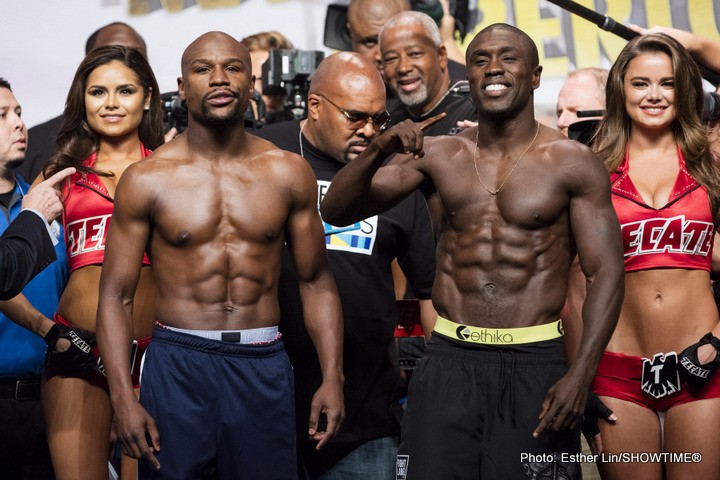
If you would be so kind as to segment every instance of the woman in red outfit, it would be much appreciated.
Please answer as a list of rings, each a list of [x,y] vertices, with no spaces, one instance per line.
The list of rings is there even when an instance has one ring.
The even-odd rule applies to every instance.
[[[619,418],[615,424],[600,422],[604,455],[625,453],[694,452],[703,455],[700,463],[670,461],[598,462],[603,479],[661,479],[664,462],[668,478],[720,479],[720,374],[713,372],[717,363],[720,332],[718,311],[710,285],[713,238],[717,227],[720,202],[720,175],[709,148],[701,116],[703,97],[700,73],[687,51],[674,39],[662,34],[651,34],[630,40],[611,69],[606,87],[607,112],[596,136],[594,149],[610,170],[613,202],[622,228],[626,266],[625,295],[617,327],[603,356],[592,388]]]
[[[105,46],[91,51],[78,68],[67,99],[63,123],[58,134],[55,154],[45,171],[45,177],[70,165],[78,170],[63,186],[63,219],[71,273],[58,307],[55,322],[95,332],[99,285],[107,231],[112,213],[115,189],[125,169],[131,164],[141,160],[162,143],[162,112],[157,82],[144,56],[137,50],[119,46]],[[78,371],[52,362],[51,356],[42,390],[42,403],[47,425],[48,440],[57,480],[107,479],[113,414],[103,372]],[[142,347],[149,339],[153,326],[155,287],[148,259],[145,257],[133,306],[134,336]],[[123,478],[132,478],[134,464],[124,461]],[[135,372],[140,369],[136,361]]]

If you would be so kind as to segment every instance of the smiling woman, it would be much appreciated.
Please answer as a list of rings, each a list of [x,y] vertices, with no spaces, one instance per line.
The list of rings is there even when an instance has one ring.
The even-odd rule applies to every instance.
[[[141,160],[162,143],[162,115],[156,80],[144,56],[137,50],[111,45],[92,50],[78,68],[67,101],[63,123],[58,134],[55,155],[43,174],[49,175],[71,165],[78,170],[63,187],[63,219],[71,274],[55,315],[55,322],[65,326],[73,325],[95,333],[99,283],[104,259],[106,234],[113,211],[116,186],[126,168]],[[57,480],[107,478],[110,435],[113,415],[102,369],[88,372],[50,360],[45,369],[46,381],[42,389],[42,403],[47,425],[48,440]],[[138,359],[147,346],[153,326],[155,287],[146,255],[140,275],[138,291],[133,304],[133,338],[138,339]],[[133,478],[135,466],[129,460],[123,461],[122,478]],[[133,382],[138,386],[138,372],[133,371]],[[140,362],[134,362],[138,371]]]
[[[99,135],[116,137],[129,135],[137,137],[137,128],[145,111],[149,109],[150,98],[139,84],[135,72],[118,61],[113,61],[108,64],[97,67],[88,77],[85,95],[86,116],[88,125]]]
[[[664,468],[668,478],[716,478],[720,467],[720,431],[706,427],[720,422],[720,376],[713,374],[719,362],[720,317],[711,291],[710,276],[714,236],[720,217],[720,177],[712,157],[700,116],[703,99],[700,73],[687,51],[675,39],[663,34],[650,34],[630,40],[610,71],[606,89],[607,111],[596,136],[594,147],[610,172],[613,204],[621,225],[625,262],[625,297],[615,331],[604,353],[592,388],[620,419],[616,424],[600,424],[604,452],[612,455],[627,452],[667,453],[700,452],[703,462],[693,464],[653,462],[638,463],[602,462],[598,466],[604,479],[644,478],[661,480]]]

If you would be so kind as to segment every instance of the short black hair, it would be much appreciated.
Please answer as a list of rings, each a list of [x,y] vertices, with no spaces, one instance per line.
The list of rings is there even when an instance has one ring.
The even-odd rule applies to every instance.
[[[0,88],[6,88],[12,92],[11,86],[10,84],[5,78],[1,77],[0,78]]]

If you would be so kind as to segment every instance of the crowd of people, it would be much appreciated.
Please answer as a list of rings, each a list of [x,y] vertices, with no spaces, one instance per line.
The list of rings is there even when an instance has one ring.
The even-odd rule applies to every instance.
[[[272,50],[294,48],[280,32],[263,32],[240,39],[216,30],[199,36],[183,51],[177,93],[187,116],[184,131],[164,129],[163,101],[141,36],[127,24],[111,23],[91,33],[60,116],[28,131],[8,79],[0,80],[0,294],[0,465],[9,479],[229,479],[308,480],[581,479],[581,463],[596,463],[602,479],[720,478],[720,376],[720,317],[712,280],[720,265],[714,246],[720,219],[719,118],[703,119],[704,94],[700,67],[720,73],[720,44],[676,29],[630,27],[636,32],[609,69],[592,68],[570,72],[558,96],[556,125],[538,122],[534,104],[543,71],[536,44],[523,30],[500,22],[478,31],[462,56],[457,49],[446,1],[441,21],[414,10],[406,0],[351,0],[347,25],[353,51],[328,54],[311,74],[302,120],[285,112],[285,96],[262,90],[263,65]],[[413,299],[424,334],[411,346],[396,337],[399,299]],[[398,357],[417,357],[404,400]],[[581,429],[591,450],[581,450]],[[626,455],[656,455],[647,461]]]

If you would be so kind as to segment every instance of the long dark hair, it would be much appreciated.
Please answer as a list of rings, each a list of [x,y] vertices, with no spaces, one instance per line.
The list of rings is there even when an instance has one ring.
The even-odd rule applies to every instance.
[[[670,58],[673,70],[675,95],[674,104],[676,115],[673,127],[675,139],[683,153],[688,171],[697,181],[707,189],[713,209],[714,223],[718,224],[718,210],[720,206],[720,172],[718,166],[710,152],[706,134],[706,129],[701,120],[703,101],[702,79],[699,69],[686,49],[672,37],[659,33],[636,37],[629,42],[621,52],[610,70],[606,88],[606,114],[599,127],[594,139],[593,147],[611,173],[622,163],[630,133],[631,124],[625,108],[624,80],[630,61],[644,53],[664,53]]]
[[[95,131],[91,129],[86,120],[85,93],[87,79],[94,70],[113,61],[119,61],[135,73],[146,97],[150,96],[149,110],[145,111],[138,129],[139,138],[146,148],[153,150],[163,143],[162,119],[163,115],[158,84],[150,66],[144,56],[137,50],[117,45],[99,47],[93,50],[82,61],[75,74],[66,102],[63,120],[56,139],[54,155],[42,173],[46,178],[67,167],[75,167],[78,172],[95,173],[107,176],[109,173],[97,172],[81,163],[98,150],[99,139]]]

